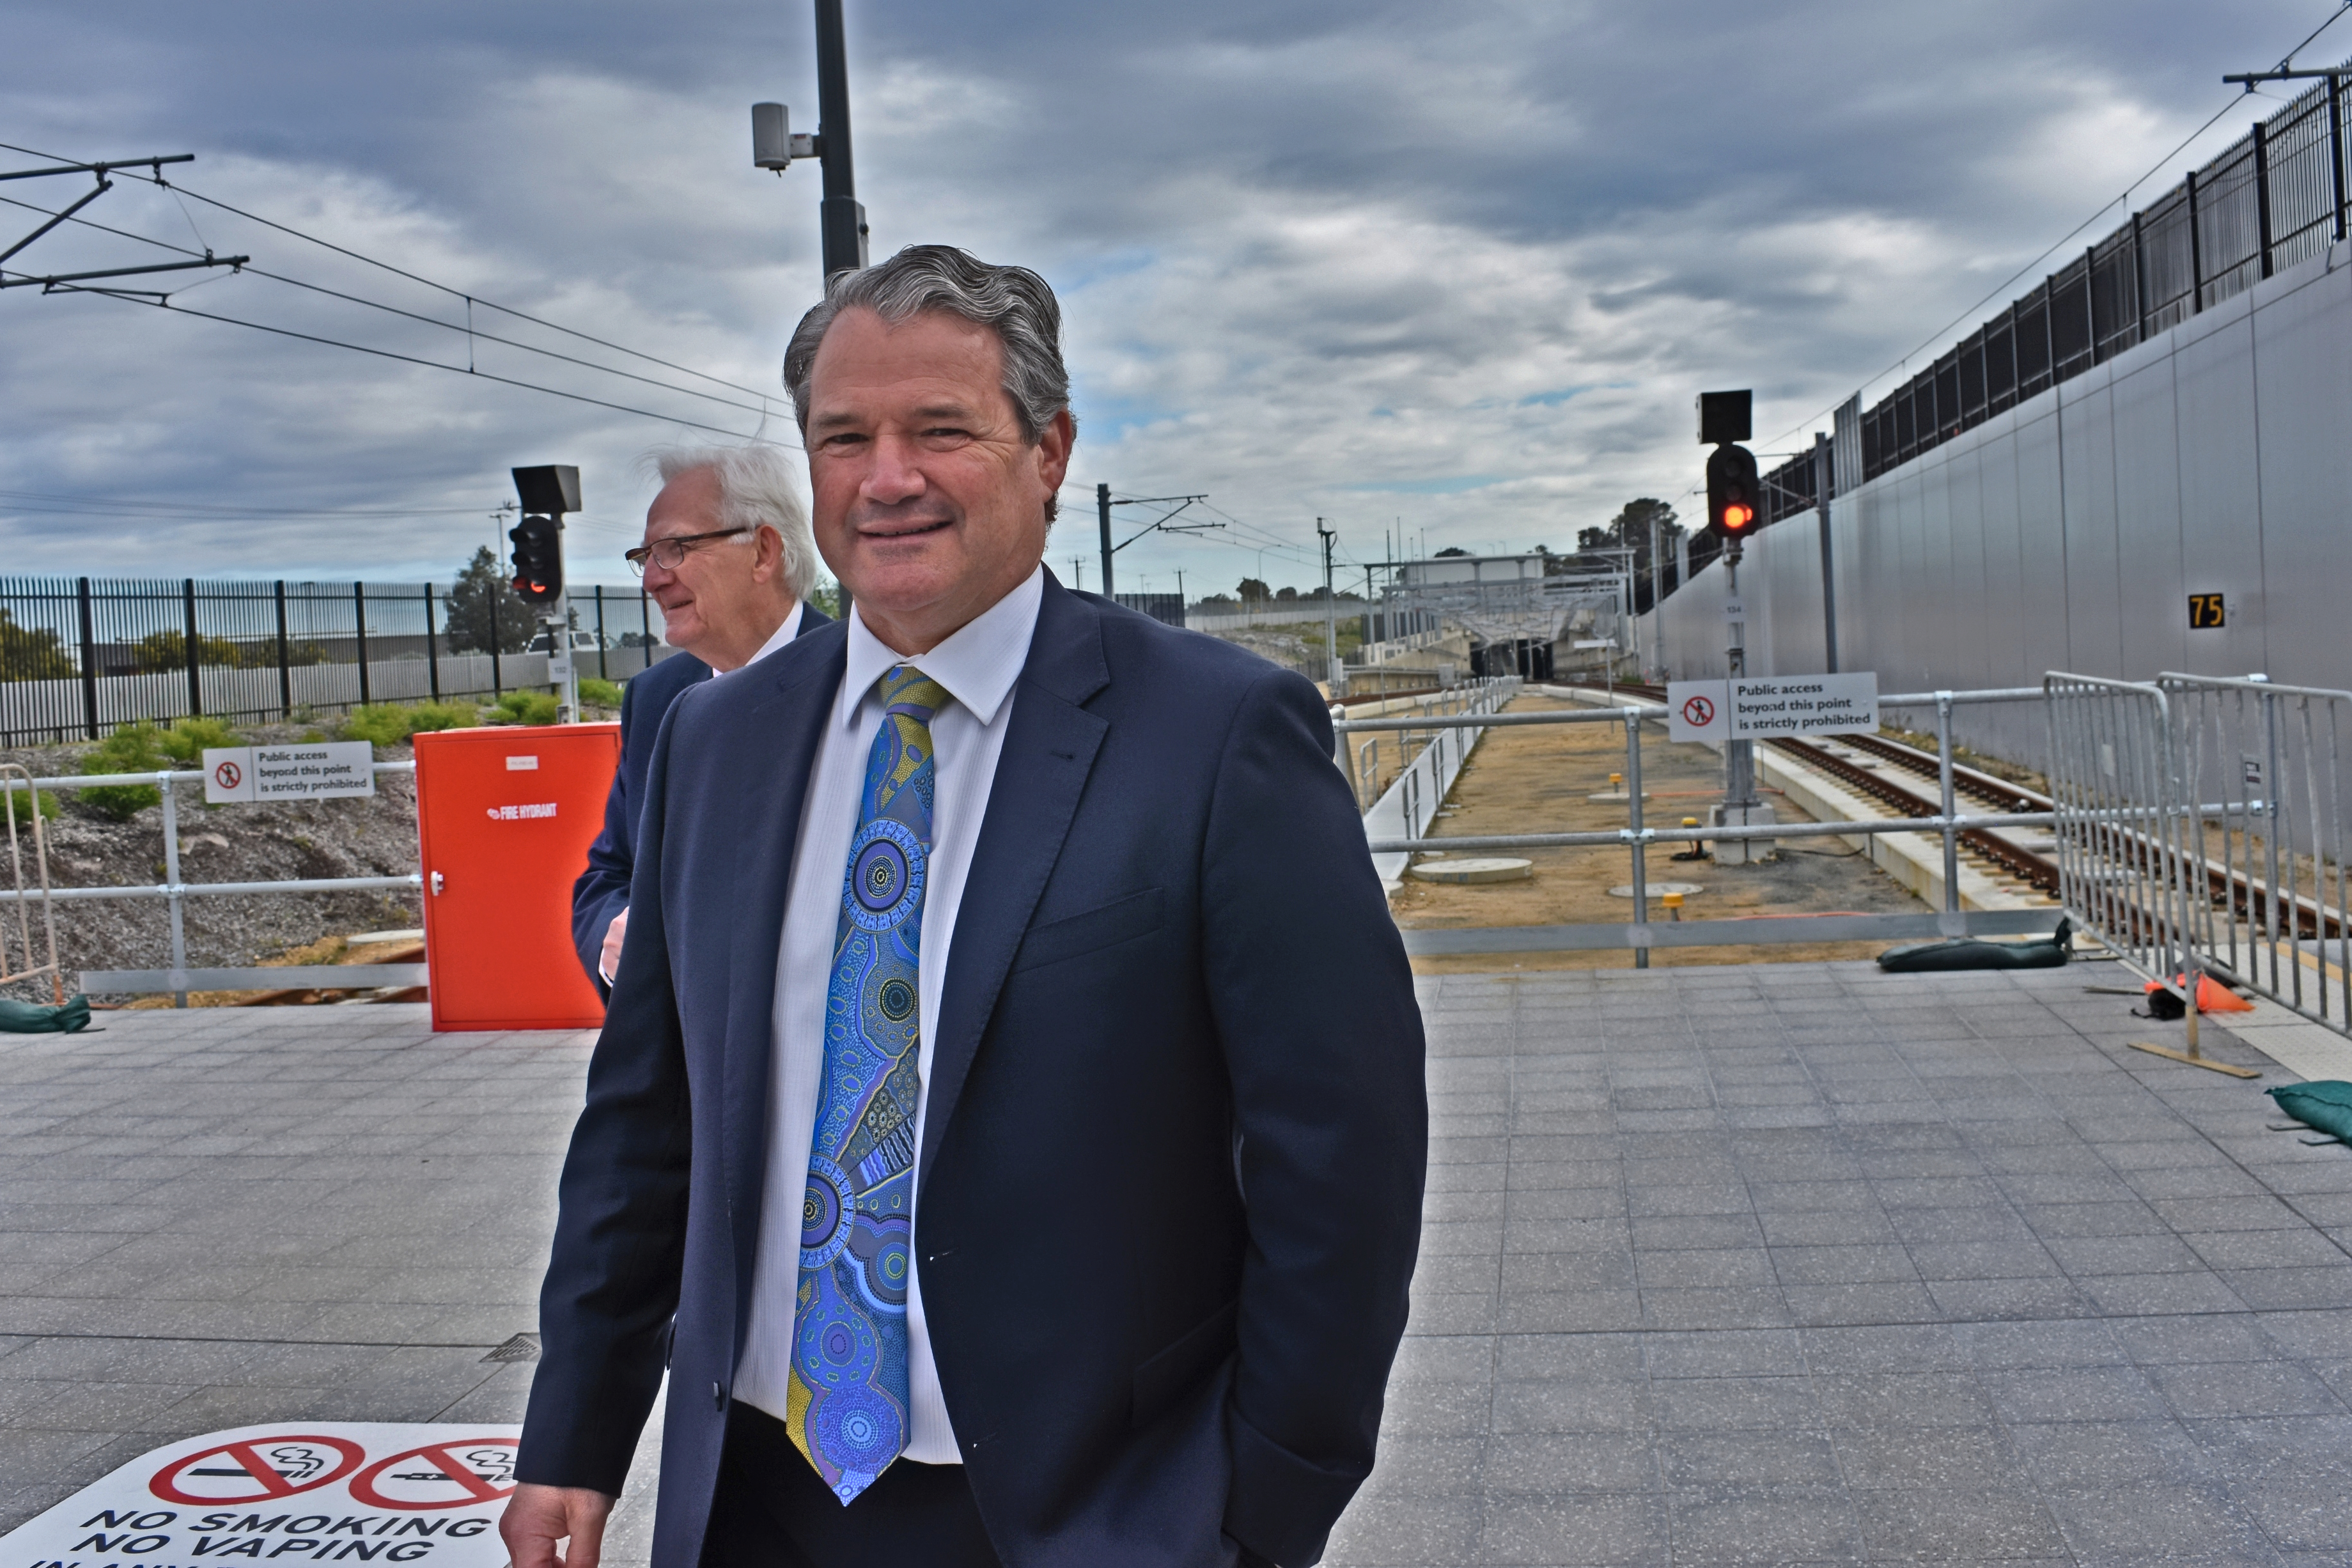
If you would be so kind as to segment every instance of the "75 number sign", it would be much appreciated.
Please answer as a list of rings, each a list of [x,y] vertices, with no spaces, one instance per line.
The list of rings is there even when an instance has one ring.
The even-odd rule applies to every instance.
[[[2220,592],[2188,594],[2189,624],[2190,630],[2216,630],[2224,628],[2226,614],[2225,595]]]

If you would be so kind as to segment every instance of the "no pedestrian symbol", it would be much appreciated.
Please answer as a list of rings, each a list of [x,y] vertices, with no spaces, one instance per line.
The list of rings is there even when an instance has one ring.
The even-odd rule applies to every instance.
[[[307,1491],[337,1480],[359,1466],[366,1456],[361,1445],[338,1437],[290,1435],[236,1441],[173,1460],[154,1476],[149,1490],[164,1500],[192,1505],[262,1502]]]
[[[1693,695],[1682,706],[1682,716],[1686,723],[1696,727],[1703,727],[1712,724],[1716,712],[1714,704],[1703,695]]]
[[[234,790],[241,784],[244,772],[237,763],[232,760],[223,760],[213,769],[213,776],[221,790]]]
[[[499,1500],[515,1489],[516,1438],[498,1437],[430,1444],[379,1461],[353,1479],[349,1489],[353,1498],[362,1505],[409,1511],[435,1511]]]

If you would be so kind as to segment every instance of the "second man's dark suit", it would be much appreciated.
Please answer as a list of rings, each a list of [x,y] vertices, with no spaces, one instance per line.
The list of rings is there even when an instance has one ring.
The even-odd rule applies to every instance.
[[[644,799],[646,776],[664,717],[678,695],[710,677],[710,669],[703,661],[681,652],[653,664],[625,684],[621,716],[623,753],[608,798],[604,829],[590,848],[587,867],[576,882],[573,894],[573,925],[576,948],[588,976],[603,993],[606,988],[601,972],[602,946],[612,920],[627,905],[635,858],[636,812]],[[803,601],[795,641],[831,619]]]
[[[1411,977],[1317,693],[1299,677],[1234,647],[1061,589],[1049,577],[952,935],[928,1078],[915,1239],[929,1340],[971,1493],[995,1552],[1010,1568],[1222,1568],[1244,1547],[1290,1568],[1316,1561],[1330,1527],[1368,1472],[1417,1249],[1426,1138],[1423,1034]],[[674,705],[648,776],[626,944],[566,1166],[519,1479],[617,1493],[668,1356],[669,1387],[653,1568],[696,1568],[704,1548],[748,1315],[768,1151],[779,943],[808,773],[845,670],[845,632],[828,626],[730,680],[691,688]]]

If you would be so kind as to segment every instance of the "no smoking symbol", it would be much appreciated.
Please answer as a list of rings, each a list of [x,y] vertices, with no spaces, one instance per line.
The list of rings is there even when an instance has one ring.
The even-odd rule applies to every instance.
[[[235,761],[224,760],[214,768],[214,778],[217,785],[224,790],[235,789],[241,784],[242,770]]]
[[[517,1440],[508,1437],[429,1444],[378,1461],[351,1480],[352,1496],[362,1505],[408,1511],[436,1511],[500,1500],[514,1490]]]
[[[1685,700],[1681,711],[1684,721],[1696,727],[1703,727],[1712,723],[1716,714],[1715,707],[1711,701],[1703,695],[1695,695]]]

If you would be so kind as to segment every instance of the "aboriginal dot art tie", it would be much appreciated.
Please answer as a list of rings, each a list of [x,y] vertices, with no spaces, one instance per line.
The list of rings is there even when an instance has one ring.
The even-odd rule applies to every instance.
[[[900,665],[877,684],[887,711],[868,757],[845,872],[825,1014],[823,1082],[813,1140],[804,1208],[787,1411],[789,1435],[844,1505],[871,1485],[909,1441],[909,1378],[907,1321],[919,1059],[919,965],[936,779],[929,723],[950,694],[919,671]]]

